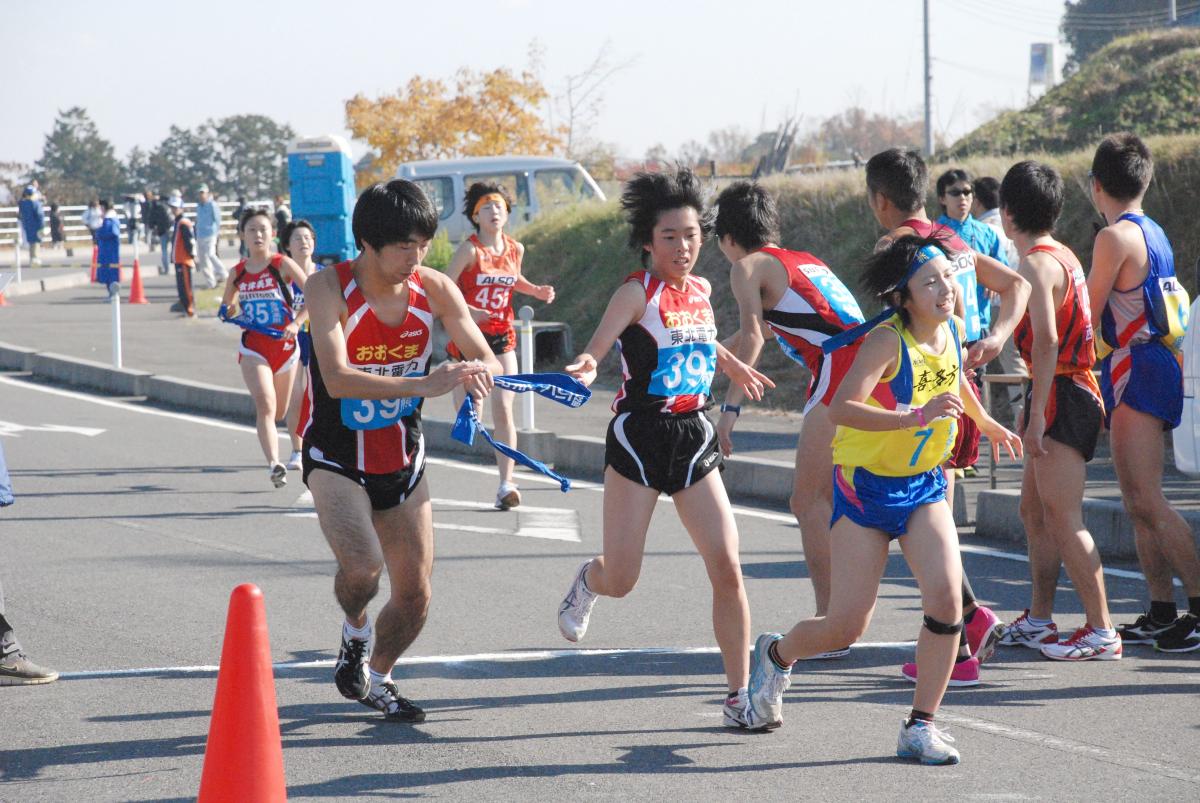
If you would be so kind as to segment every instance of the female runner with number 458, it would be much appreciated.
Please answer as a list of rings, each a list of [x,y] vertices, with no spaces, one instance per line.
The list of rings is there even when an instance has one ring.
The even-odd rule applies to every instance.
[[[644,269],[630,274],[613,296],[587,348],[565,370],[588,386],[595,380],[599,363],[619,339],[624,381],[615,399],[606,442],[603,514],[603,554],[581,565],[559,610],[559,629],[573,643],[583,638],[597,596],[623,597],[634,588],[640,573],[648,528],[660,492],[672,497],[681,520],[704,561],[712,589],[712,621],[730,689],[724,707],[725,726],[745,727],[750,615],[740,568],[737,528],[720,474],[721,456],[715,429],[703,412],[711,405],[710,384],[718,368],[756,401],[773,382],[738,359],[718,343],[708,280],[692,275],[707,228],[699,182],[691,171],[684,169],[673,175],[640,173],[627,184],[620,200],[630,226],[629,246],[640,252]]]

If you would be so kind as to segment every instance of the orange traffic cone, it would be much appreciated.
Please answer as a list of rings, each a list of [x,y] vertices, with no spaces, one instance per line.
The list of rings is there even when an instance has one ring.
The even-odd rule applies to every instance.
[[[243,584],[232,591],[198,798],[199,803],[224,803],[228,801],[286,801],[286,792],[281,741],[263,594],[254,584]]]
[[[3,292],[0,292],[0,307],[4,307],[9,306],[9,302],[7,301]]]
[[[140,271],[139,261],[136,257],[133,261],[133,269],[130,294],[128,303],[133,304],[145,304],[149,303],[144,291]]]
[[[93,248],[91,262],[91,268],[90,281],[95,284],[96,281],[97,270],[98,264],[98,246],[94,244]]]

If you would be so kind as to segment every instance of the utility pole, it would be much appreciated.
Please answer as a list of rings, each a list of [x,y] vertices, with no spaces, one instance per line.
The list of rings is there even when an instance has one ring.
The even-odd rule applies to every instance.
[[[924,123],[925,145],[925,152],[928,157],[933,154],[932,105],[931,85],[932,81],[929,23],[929,0],[923,0],[924,14],[924,90],[925,118]]]
[[[1177,5],[1176,0],[1169,0],[1169,23],[1173,28],[1177,23]]]

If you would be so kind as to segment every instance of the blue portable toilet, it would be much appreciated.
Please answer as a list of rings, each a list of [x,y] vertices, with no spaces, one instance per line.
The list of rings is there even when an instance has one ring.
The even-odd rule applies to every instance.
[[[287,151],[291,206],[293,219],[304,218],[312,224],[316,234],[316,261],[343,261],[357,256],[352,232],[351,217],[356,198],[354,167],[348,142],[335,134],[321,137],[301,138],[290,142]]]

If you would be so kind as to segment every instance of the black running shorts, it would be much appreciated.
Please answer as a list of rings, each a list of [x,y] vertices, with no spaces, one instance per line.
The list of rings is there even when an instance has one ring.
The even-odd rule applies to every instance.
[[[619,413],[611,422],[607,432],[605,463],[622,476],[632,481],[671,495],[687,488],[713,470],[723,466],[714,426],[703,413],[697,412],[678,415],[662,414],[654,412]]]
[[[1079,452],[1087,463],[1093,459],[1104,417],[1100,401],[1090,392],[1080,386],[1068,375],[1056,375],[1046,411],[1046,436]],[[1031,403],[1032,385],[1027,382],[1024,403],[1024,422],[1027,426]]]
[[[422,436],[410,457],[411,461],[408,467],[400,471],[384,474],[369,474],[345,467],[331,460],[309,441],[304,441],[302,454],[303,480],[307,486],[311,472],[315,470],[329,471],[354,481],[366,491],[373,510],[382,511],[391,509],[403,503],[422,480],[425,464],[424,441]]]

